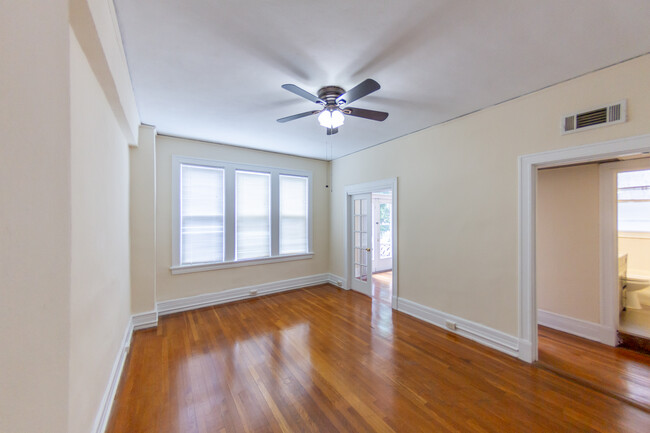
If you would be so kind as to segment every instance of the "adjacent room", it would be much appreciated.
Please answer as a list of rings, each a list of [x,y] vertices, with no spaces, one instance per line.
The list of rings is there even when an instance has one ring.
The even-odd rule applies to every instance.
[[[53,0],[9,2],[2,7],[0,196],[0,432],[39,433],[234,432],[645,431],[650,423],[650,164],[650,3],[645,0],[492,1],[406,0],[400,2],[271,0],[260,2],[197,0]]]

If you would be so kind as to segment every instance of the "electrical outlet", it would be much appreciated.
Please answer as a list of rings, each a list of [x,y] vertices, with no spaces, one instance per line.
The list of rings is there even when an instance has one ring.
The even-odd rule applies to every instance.
[[[457,325],[456,322],[450,321],[451,320],[446,320],[445,324],[446,326],[449,330],[455,330],[457,329]]]
[[[249,291],[250,295],[254,296],[258,294],[258,290],[254,289]]]

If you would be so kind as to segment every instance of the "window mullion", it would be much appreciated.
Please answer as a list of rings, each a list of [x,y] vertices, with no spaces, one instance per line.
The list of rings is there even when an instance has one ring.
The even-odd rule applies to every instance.
[[[235,176],[235,169],[231,166],[226,166],[225,169],[225,261],[235,261]]]
[[[279,190],[279,171],[273,170],[271,173],[271,252],[272,256],[279,256],[279,209],[280,205]]]

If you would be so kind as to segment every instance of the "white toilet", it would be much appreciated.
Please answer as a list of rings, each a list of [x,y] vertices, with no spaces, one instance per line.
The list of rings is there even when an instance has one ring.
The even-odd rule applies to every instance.
[[[623,287],[623,297],[625,300],[624,307],[630,309],[643,309],[645,307],[650,309],[650,276],[642,275],[636,275],[629,273],[622,279]]]

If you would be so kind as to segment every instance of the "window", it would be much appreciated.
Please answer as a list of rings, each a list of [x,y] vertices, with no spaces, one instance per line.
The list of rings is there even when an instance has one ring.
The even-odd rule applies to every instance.
[[[181,164],[180,186],[180,263],[185,264],[216,262],[224,261],[224,206],[223,202],[224,194],[223,182],[224,178],[224,169],[211,167]]]
[[[270,221],[270,173],[243,171],[237,170],[236,175],[236,192],[235,196],[236,216],[236,243],[236,260],[271,256]]]
[[[650,170],[621,172],[617,174],[618,215],[618,232],[650,233]]]
[[[173,226],[172,253],[172,274],[262,263],[310,258],[313,254],[311,248],[311,172],[248,165],[173,156],[172,222]]]
[[[280,207],[279,211],[280,225],[280,239],[279,244],[280,254],[293,254],[306,253],[308,250],[308,180],[306,177],[296,176],[280,175]]]

